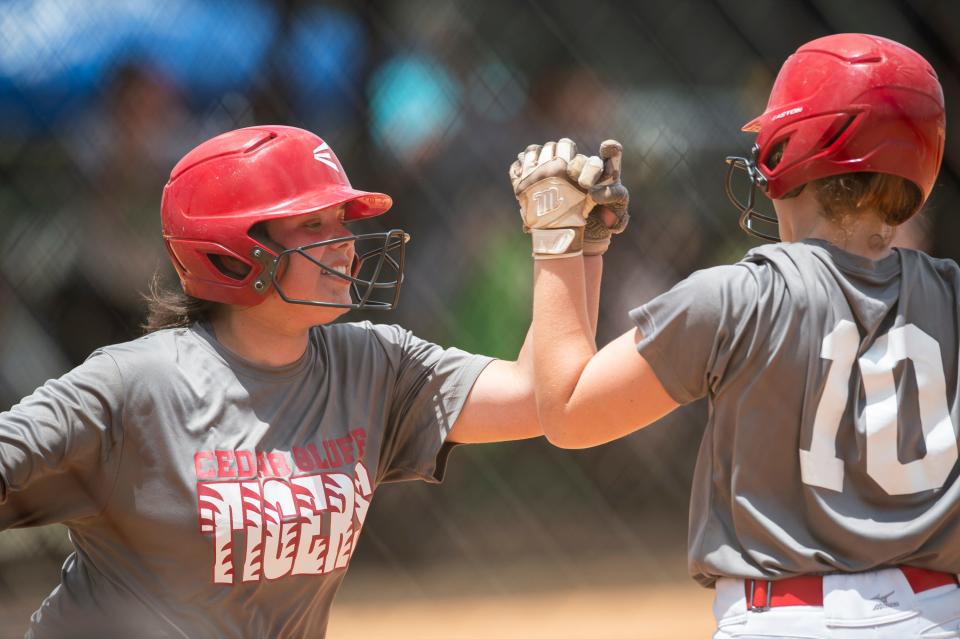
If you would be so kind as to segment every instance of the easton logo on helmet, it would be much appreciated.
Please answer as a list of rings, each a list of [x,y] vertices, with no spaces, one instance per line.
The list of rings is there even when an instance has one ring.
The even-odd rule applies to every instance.
[[[328,144],[325,141],[313,149],[313,157],[317,160],[332,168],[339,173],[339,168],[333,160],[331,154]]]
[[[786,110],[772,117],[771,120],[773,121],[781,119],[787,116],[798,114],[804,110],[802,106]]]

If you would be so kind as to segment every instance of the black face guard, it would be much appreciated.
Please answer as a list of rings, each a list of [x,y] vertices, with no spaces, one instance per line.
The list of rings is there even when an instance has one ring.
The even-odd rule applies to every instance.
[[[740,211],[739,222],[740,228],[749,235],[762,239],[777,242],[781,240],[777,231],[778,223],[777,216],[755,210],[757,190],[767,191],[767,180],[758,169],[757,164],[759,152],[759,146],[755,144],[751,152],[751,157],[729,156],[725,160],[728,165],[728,170],[725,182],[725,193],[733,205]],[[745,171],[749,182],[749,189],[745,202],[740,199],[734,192],[734,180],[735,170]],[[766,232],[757,225],[758,221],[773,228],[772,232]]]
[[[263,294],[268,291],[267,277],[282,299],[287,303],[358,310],[392,310],[397,306],[402,285],[406,243],[411,237],[403,231],[396,229],[385,232],[344,236],[281,251],[275,257],[265,250],[257,248],[252,251],[252,258],[264,266],[263,275],[251,284],[257,292]],[[285,293],[276,275],[285,271],[286,264],[294,254],[300,255],[328,274],[350,282],[351,296],[355,301],[349,304],[294,298]],[[355,248],[354,262],[349,275],[341,273],[311,256],[307,251],[332,244],[337,244],[353,240]],[[364,247],[360,244],[373,245],[373,249]],[[381,280],[381,276],[392,279]],[[387,292],[375,296],[380,291]]]

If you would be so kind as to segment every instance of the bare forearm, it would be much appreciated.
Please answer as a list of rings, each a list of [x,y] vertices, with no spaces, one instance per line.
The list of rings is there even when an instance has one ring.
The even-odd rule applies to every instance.
[[[534,437],[544,434],[539,421],[535,389],[534,329],[532,322],[516,360],[517,361],[502,361],[495,364],[500,370],[499,374],[510,380],[505,385],[513,399],[501,414],[496,427],[491,435],[497,437],[493,441]],[[591,256],[583,258],[583,281],[581,285],[586,298],[579,301],[579,305],[587,309],[589,322],[589,336],[594,353],[602,270],[602,256]],[[560,262],[581,261],[571,259],[555,260]],[[536,266],[534,276],[537,277]]]
[[[510,173],[525,225],[531,231],[534,259],[534,308],[532,326],[532,348],[536,413],[545,434],[552,439],[564,439],[563,429],[567,428],[570,401],[584,368],[596,352],[595,335],[597,325],[603,253],[609,245],[611,234],[623,231],[627,218],[626,207],[629,195],[619,181],[621,145],[609,139],[601,145],[600,155],[588,158],[575,154],[575,145],[567,138],[555,143],[529,147],[511,167]]]
[[[587,307],[587,288],[583,258],[535,261],[534,307],[532,324],[536,398],[539,418],[545,434],[551,440],[564,440],[566,424],[566,408],[584,368],[596,351],[591,320]]]
[[[602,273],[602,256],[583,257],[583,279],[584,301],[581,302],[586,310],[589,328],[590,354],[596,353],[595,338],[598,319],[600,292]],[[510,363],[517,390],[523,389],[529,393],[531,407],[535,407],[534,392],[535,387],[534,336],[534,329],[531,325],[516,361]],[[543,434],[539,423],[536,423],[523,430],[528,431],[522,436],[537,436]],[[533,410],[529,412],[525,410],[520,414],[536,417],[537,411]],[[571,258],[564,260],[550,260],[552,261],[575,261]]]
[[[532,331],[528,331],[516,361],[496,360],[490,363],[477,380],[447,440],[462,443],[479,443],[515,440],[541,436],[543,432],[538,420],[534,390],[534,369],[532,339]]]
[[[586,305],[589,316],[591,329],[591,334],[595,341],[598,322],[599,303],[603,264],[603,259],[602,255],[584,256],[584,273],[586,296]]]

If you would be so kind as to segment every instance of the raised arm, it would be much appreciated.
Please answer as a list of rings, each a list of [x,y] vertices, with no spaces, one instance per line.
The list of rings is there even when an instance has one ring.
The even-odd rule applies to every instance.
[[[536,263],[533,326],[535,361],[535,389],[541,424],[545,435],[555,445],[566,448],[583,448],[605,443],[645,426],[674,409],[678,404],[667,393],[646,361],[635,349],[641,337],[636,329],[627,332],[597,352],[586,313],[579,310],[585,307],[583,269],[574,259]]]
[[[580,284],[587,318],[589,339],[592,344],[596,329],[602,270],[602,256],[609,244],[611,232],[620,232],[627,221],[610,225],[618,228],[614,231],[601,221],[602,210],[592,210],[592,203],[586,200],[586,189],[602,177],[602,163],[597,157],[592,161],[576,152],[576,146],[568,138],[541,146],[535,145],[521,153],[511,169],[511,176],[525,223],[532,235],[534,250],[563,250],[582,251],[586,256],[577,260],[580,270]],[[529,331],[516,361],[494,360],[479,376],[449,436],[448,441],[464,443],[492,442],[536,437],[543,434],[538,417],[534,385],[533,333]],[[545,206],[554,195],[578,201],[567,216],[555,216],[561,226],[549,227],[545,235],[526,219],[538,224],[537,205],[541,202]],[[571,243],[564,247],[562,238],[555,244],[556,231],[571,230]],[[534,190],[545,191],[556,187],[556,192],[536,196]],[[585,221],[584,212],[590,215]]]
[[[563,259],[534,259],[534,309],[532,326],[534,353],[535,388],[540,422],[547,438],[556,445],[569,448],[589,447],[620,437],[653,421],[676,407],[677,403],[666,392],[646,361],[635,349],[641,337],[637,330],[629,331],[597,353],[595,345],[596,315],[591,315],[595,302],[589,298],[584,257],[570,256]],[[628,197],[619,182],[619,145],[604,144],[600,151],[611,171],[604,179],[608,186],[592,189],[592,197],[620,218],[625,219]]]

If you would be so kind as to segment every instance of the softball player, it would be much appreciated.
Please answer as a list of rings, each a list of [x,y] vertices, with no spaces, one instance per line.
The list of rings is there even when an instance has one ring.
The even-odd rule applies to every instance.
[[[960,492],[957,433],[960,416],[960,270],[955,263],[890,246],[895,229],[919,210],[933,188],[943,154],[945,121],[942,91],[934,71],[920,55],[896,42],[868,35],[844,34],[817,39],[799,48],[781,67],[765,112],[744,128],[758,135],[750,157],[729,158],[730,170],[744,169],[749,180],[749,194],[738,198],[730,176],[726,186],[746,231],[778,242],[751,250],[739,263],[702,270],[630,314],[637,327],[596,353],[590,335],[580,260],[574,252],[535,261],[534,355],[537,403],[546,436],[557,445],[572,448],[592,446],[621,437],[702,396],[709,399],[709,416],[695,471],[690,511],[689,568],[699,584],[716,587],[715,610],[718,637],[960,637]],[[525,212],[524,224],[557,234],[573,225]],[[772,200],[776,216],[755,210],[757,190]],[[542,188],[535,183],[518,185],[532,193]]]
[[[385,213],[393,203],[387,195],[354,190],[330,147],[313,133],[289,127],[259,126],[225,133],[196,147],[174,167],[161,199],[163,238],[184,291],[154,290],[146,337],[97,350],[84,364],[42,387],[0,417],[0,529],[64,522],[75,548],[63,567],[61,583],[32,617],[29,637],[323,637],[332,600],[345,572],[376,488],[383,482],[417,479],[440,482],[450,448],[457,443],[498,441],[542,435],[536,416],[529,344],[512,363],[429,344],[398,326],[331,322],[351,308],[390,309],[399,294],[407,235],[400,231],[354,236],[344,224]],[[598,297],[599,257],[592,258],[585,273],[594,314]],[[579,157],[580,168],[598,164]]]

